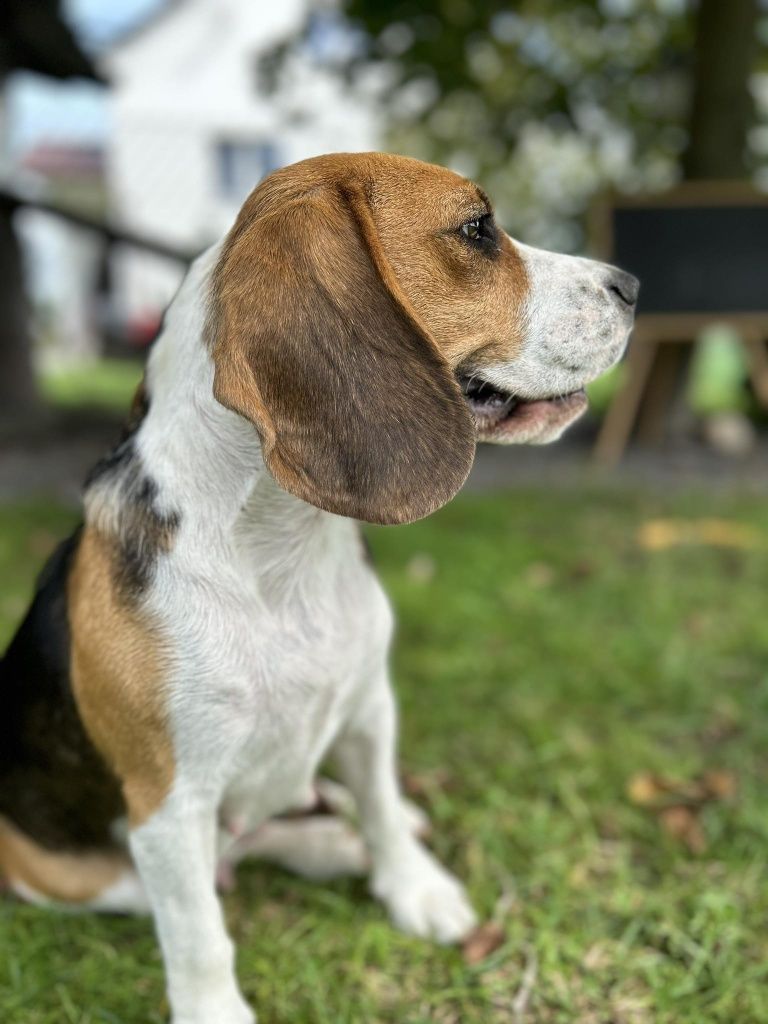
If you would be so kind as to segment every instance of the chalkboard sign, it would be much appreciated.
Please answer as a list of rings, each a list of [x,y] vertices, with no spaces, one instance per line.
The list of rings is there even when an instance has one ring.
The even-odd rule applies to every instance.
[[[621,199],[608,205],[608,259],[638,276],[641,282],[638,314],[723,314],[768,312],[768,196],[745,186],[741,189],[724,186],[691,184],[659,197],[637,201]]]

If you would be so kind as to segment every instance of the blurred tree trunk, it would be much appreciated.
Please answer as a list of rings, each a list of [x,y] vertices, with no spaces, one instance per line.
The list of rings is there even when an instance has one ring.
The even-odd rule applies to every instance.
[[[103,82],[92,61],[81,49],[66,21],[61,15],[62,0],[0,0],[0,87],[11,71],[23,68],[57,79],[64,79],[76,76]],[[9,209],[0,206],[0,419],[16,426],[36,416],[38,396],[33,368],[28,323],[28,305],[25,293],[20,250]],[[3,95],[0,89],[0,161],[8,156],[7,139],[3,138],[4,128]]]
[[[699,0],[696,15],[691,91],[691,102],[688,119],[688,143],[682,159],[684,180],[746,180],[749,174],[747,151],[748,133],[754,119],[754,106],[750,88],[750,78],[756,63],[758,0]],[[693,357],[693,348],[687,346],[679,355],[672,385],[672,433],[691,434],[695,418],[686,401],[685,390]],[[653,376],[649,382],[649,390],[656,388],[659,382]]]
[[[747,177],[747,138],[754,116],[753,102],[749,86],[756,57],[758,0],[699,0],[696,21],[692,98],[689,119],[689,142],[682,161],[685,179],[743,179]]]
[[[0,205],[0,308],[2,315],[0,326],[0,421],[25,419],[33,414],[39,400],[32,364],[28,322],[28,306],[24,288],[20,248],[13,227],[11,210]]]

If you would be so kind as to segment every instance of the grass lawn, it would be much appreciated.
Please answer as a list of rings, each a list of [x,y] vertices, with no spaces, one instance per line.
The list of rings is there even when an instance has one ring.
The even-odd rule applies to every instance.
[[[459,951],[434,948],[394,932],[359,881],[317,886],[255,864],[241,869],[238,890],[224,902],[238,944],[240,977],[264,1024],[550,1024],[757,1024],[768,1021],[768,798],[768,521],[764,501],[754,498],[699,496],[654,497],[602,491],[586,494],[527,490],[489,498],[463,497],[429,520],[411,527],[370,531],[375,557],[398,611],[399,631],[394,660],[403,714],[402,761],[407,780],[433,814],[436,850],[465,880],[482,915],[503,921],[507,940],[479,964],[467,964]],[[0,903],[0,1021],[10,1024],[150,1024],[166,1019],[161,965],[149,921],[54,915],[7,901]],[[73,521],[73,513],[39,504],[0,508],[0,639],[7,639],[45,552]],[[732,525],[709,528],[709,542],[652,550],[638,543],[638,529],[659,516],[689,519],[718,516]],[[698,800],[692,781],[707,771],[737,788],[723,799]],[[686,806],[662,818],[644,798]]]

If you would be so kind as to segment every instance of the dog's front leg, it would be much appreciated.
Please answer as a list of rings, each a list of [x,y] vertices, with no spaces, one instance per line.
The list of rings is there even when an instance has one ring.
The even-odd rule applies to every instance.
[[[163,954],[173,1024],[253,1024],[255,1018],[240,993],[235,976],[233,945],[227,934],[220,904],[215,892],[216,814],[214,805],[203,805],[176,790],[153,816],[131,832],[129,845],[149,897]]]
[[[411,820],[404,809],[396,773],[396,710],[388,678],[384,673],[377,684],[368,689],[364,702],[335,745],[333,753],[340,775],[356,798],[363,834],[370,850],[372,865],[372,892],[386,904],[395,925],[408,933],[446,943],[456,942],[464,937],[475,925],[475,916],[462,886],[413,835]]]

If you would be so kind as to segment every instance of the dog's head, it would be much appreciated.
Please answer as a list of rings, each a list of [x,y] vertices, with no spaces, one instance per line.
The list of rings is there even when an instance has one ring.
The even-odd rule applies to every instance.
[[[212,280],[208,332],[215,367],[214,394],[218,401],[252,421],[260,435],[266,465],[282,487],[322,509],[372,522],[401,524],[429,514],[456,494],[469,472],[477,440],[505,443],[545,443],[556,439],[586,408],[583,386],[618,361],[632,326],[637,280],[611,266],[536,250],[514,242],[495,222],[488,197],[471,182],[442,168],[406,158],[380,154],[339,154],[304,161],[276,172],[258,186],[246,202],[224,246]]]

